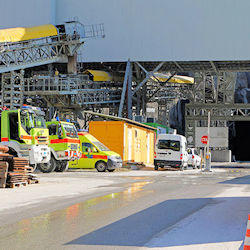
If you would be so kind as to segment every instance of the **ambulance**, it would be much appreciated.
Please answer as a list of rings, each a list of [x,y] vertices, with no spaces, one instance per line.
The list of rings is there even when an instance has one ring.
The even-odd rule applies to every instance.
[[[122,166],[122,160],[119,154],[115,153],[116,152],[111,151],[103,144],[90,134],[86,132],[78,132],[78,134],[80,141],[80,150],[82,153],[81,157],[79,160],[71,161],[69,164],[69,168],[87,168],[85,169],[95,168],[99,172],[103,172],[107,171],[112,172],[117,168],[123,167]]]

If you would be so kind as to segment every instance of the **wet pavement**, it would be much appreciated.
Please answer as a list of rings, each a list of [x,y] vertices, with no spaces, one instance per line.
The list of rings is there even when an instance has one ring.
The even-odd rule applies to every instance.
[[[171,227],[185,218],[206,206],[210,206],[215,203],[214,197],[220,193],[238,185],[250,184],[250,178],[247,170],[230,170],[222,172],[207,173],[202,174],[197,171],[190,171],[188,170],[184,173],[175,173],[169,174],[165,171],[161,171],[160,175],[134,176],[124,176],[128,183],[124,184],[116,185],[116,189],[124,191],[118,192],[112,192],[108,194],[92,198],[58,210],[29,218],[27,213],[26,218],[12,224],[4,225],[0,227],[0,249],[128,249],[143,248],[151,239],[164,230]]]

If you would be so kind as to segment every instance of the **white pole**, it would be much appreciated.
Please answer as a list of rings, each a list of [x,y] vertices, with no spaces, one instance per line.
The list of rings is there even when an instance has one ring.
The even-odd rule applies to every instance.
[[[210,110],[208,113],[208,119],[207,134],[208,139],[207,142],[207,150],[205,159],[206,165],[206,171],[211,171],[211,155],[209,151],[210,141]]]
[[[207,134],[208,138],[207,145],[208,152],[209,152],[209,148],[210,136],[210,110],[208,113],[208,127]]]

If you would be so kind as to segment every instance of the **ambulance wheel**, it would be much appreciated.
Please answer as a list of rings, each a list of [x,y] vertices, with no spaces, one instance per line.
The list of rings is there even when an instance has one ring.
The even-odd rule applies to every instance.
[[[54,171],[56,167],[56,163],[55,160],[52,156],[51,159],[49,163],[41,163],[37,164],[37,166],[38,170],[39,170],[44,173],[49,173]],[[52,160],[53,158],[54,160]]]
[[[69,162],[70,161],[58,161],[57,166],[55,170],[57,172],[63,172],[68,170]]]
[[[114,169],[108,169],[108,172],[114,172],[116,170]]]
[[[154,170],[158,171],[156,170],[158,170],[158,166],[156,164],[154,167]]]
[[[96,163],[96,168],[98,172],[105,172],[107,168],[107,164],[105,162],[101,161],[100,161]]]

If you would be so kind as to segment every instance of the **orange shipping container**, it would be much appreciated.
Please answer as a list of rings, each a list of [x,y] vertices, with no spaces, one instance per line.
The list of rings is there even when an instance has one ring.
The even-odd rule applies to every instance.
[[[124,162],[129,162],[142,163],[146,165],[153,165],[154,161],[154,152],[155,128],[142,124],[137,123],[132,121],[130,122],[122,120],[120,121],[93,121],[89,122],[89,133],[91,134],[99,140],[104,144],[111,150],[118,153],[122,158]]]

